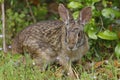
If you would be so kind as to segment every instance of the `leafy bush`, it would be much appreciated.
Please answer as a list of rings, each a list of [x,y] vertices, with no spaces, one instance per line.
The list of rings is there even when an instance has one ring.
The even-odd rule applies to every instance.
[[[84,30],[88,34],[90,46],[90,51],[89,51],[87,56],[89,59],[93,57],[90,56],[98,57],[96,58],[102,59],[106,58],[106,56],[114,54],[118,58],[120,58],[120,40],[119,42],[120,36],[120,27],[119,29],[120,23],[120,13],[119,0],[113,1],[109,0],[105,1],[107,0],[70,0],[67,1],[63,0],[55,0],[57,1],[51,0],[54,2],[44,0],[38,1],[41,3],[35,3],[39,0],[30,0],[29,5],[30,5],[30,9],[28,6],[26,2],[26,0],[5,0],[6,8],[6,24],[7,44],[11,44],[11,39],[20,31],[25,27],[33,23],[34,23],[30,10],[31,7],[33,14],[33,15],[37,21],[49,19],[55,19],[57,18],[56,13],[51,13],[54,15],[50,15],[49,9],[49,5],[52,4],[64,3],[73,13],[74,19],[76,19],[80,10],[84,7],[87,6],[91,6],[92,8],[92,13],[93,15],[91,20],[89,24],[87,24]],[[0,32],[2,32],[2,25],[0,21]],[[55,8],[57,6],[56,4]]]

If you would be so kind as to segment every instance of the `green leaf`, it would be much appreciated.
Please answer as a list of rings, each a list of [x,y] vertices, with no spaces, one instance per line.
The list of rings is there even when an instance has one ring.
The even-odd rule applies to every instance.
[[[93,39],[97,39],[97,36],[95,31],[93,30],[88,30],[88,36]]]
[[[94,2],[99,2],[101,0],[91,0]]]
[[[117,40],[118,38],[118,37],[116,33],[109,30],[105,30],[104,32],[99,32],[98,35],[99,38],[107,40]]]
[[[73,14],[74,19],[77,19],[79,14],[79,11],[75,11]]]
[[[79,2],[72,1],[72,3],[71,1],[68,5],[68,8],[74,9],[77,8],[81,8],[83,5]]]
[[[19,54],[14,54],[13,59],[13,60],[17,60],[23,57]]]
[[[0,3],[3,3],[4,1],[5,0],[0,0]]]
[[[25,17],[25,13],[24,15],[23,13],[19,15],[20,18],[24,18]]]
[[[114,19],[115,16],[112,9],[110,8],[106,8],[108,9],[103,9],[102,11],[102,15],[107,18],[112,18],[113,17]]]
[[[115,51],[116,57],[120,57],[120,44],[119,42],[115,48]]]
[[[15,27],[15,22],[11,22],[9,25],[13,27],[14,25]]]
[[[103,0],[102,3],[103,6],[106,7],[107,7],[107,1],[105,0]]]
[[[87,34],[88,34],[89,38],[93,39],[97,39],[97,35],[96,34],[98,30],[96,26],[95,21],[94,19],[91,19],[89,23],[85,25],[84,30]]]
[[[107,18],[111,18],[112,19],[116,17],[120,17],[120,12],[116,10],[110,8],[106,8],[102,10],[102,15]]]

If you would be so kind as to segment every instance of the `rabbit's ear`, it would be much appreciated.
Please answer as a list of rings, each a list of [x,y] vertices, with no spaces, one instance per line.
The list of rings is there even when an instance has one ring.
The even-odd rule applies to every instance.
[[[58,10],[59,14],[62,19],[62,20],[66,25],[72,17],[70,16],[69,11],[65,8],[63,4],[59,4]]]
[[[92,11],[91,7],[87,7],[83,8],[80,12],[79,17],[80,23],[84,25],[91,19],[92,15]]]

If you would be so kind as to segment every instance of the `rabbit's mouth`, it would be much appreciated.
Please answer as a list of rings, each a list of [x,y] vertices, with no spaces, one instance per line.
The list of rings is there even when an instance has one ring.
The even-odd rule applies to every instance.
[[[77,49],[77,47],[75,46],[71,47],[73,46],[67,46],[67,50],[70,51],[76,51]]]

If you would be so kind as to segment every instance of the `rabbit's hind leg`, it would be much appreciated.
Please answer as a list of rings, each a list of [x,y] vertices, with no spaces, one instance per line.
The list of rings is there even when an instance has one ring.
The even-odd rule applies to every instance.
[[[56,54],[48,44],[43,42],[37,41],[33,41],[27,45],[28,50],[32,58],[33,58],[34,64],[35,65],[39,67],[41,71],[44,71],[48,65],[54,62],[56,58],[57,55]]]

